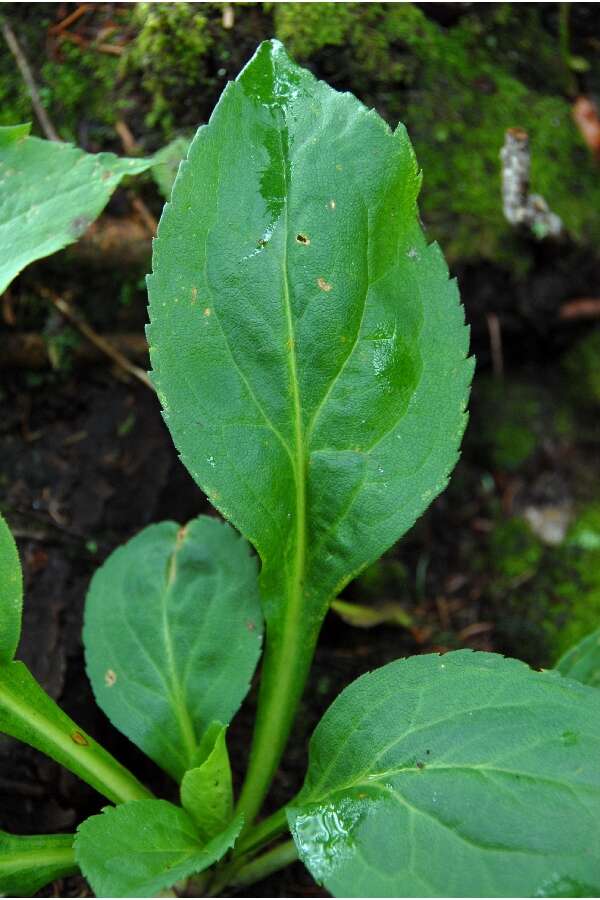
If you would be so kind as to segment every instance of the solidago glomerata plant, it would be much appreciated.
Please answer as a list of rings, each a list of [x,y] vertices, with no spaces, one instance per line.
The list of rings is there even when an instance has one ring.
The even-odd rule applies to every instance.
[[[14,655],[20,631],[21,577],[14,542],[2,527],[0,729],[50,755],[95,787],[111,804],[79,826],[76,835],[0,836],[0,877],[4,893],[29,894],[54,877],[80,868],[99,897],[146,897],[171,888],[207,896],[247,885],[298,857],[334,896],[582,896],[596,894],[600,883],[600,691],[556,672],[534,672],[522,663],[489,653],[462,651],[405,658],[359,678],[333,703],[311,738],[307,778],[297,797],[265,820],[259,814],[288,739],[325,613],[342,588],[404,533],[447,483],[463,432],[472,364],[458,293],[437,246],[427,245],[417,219],[418,168],[403,125],[394,131],[350,94],[339,94],[291,62],[280,43],[265,42],[235,82],[228,85],[208,124],[197,132],[160,222],[149,286],[151,324],[148,329],[153,375],[167,423],[185,466],[230,524],[202,516],[182,528],[170,521],[150,526],[112,554],[92,580],[86,607],[84,638],[88,672],[99,704],[115,725],[179,783],[180,805],[156,798],[54,704]],[[265,639],[255,731],[245,781],[235,803],[226,742],[227,726],[247,692],[261,649],[264,617]]]

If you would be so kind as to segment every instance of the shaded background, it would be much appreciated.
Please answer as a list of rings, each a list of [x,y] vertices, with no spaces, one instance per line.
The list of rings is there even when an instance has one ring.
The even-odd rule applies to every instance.
[[[272,804],[282,804],[303,780],[306,738],[331,700],[349,680],[400,655],[466,647],[499,651],[549,667],[567,646],[598,626],[600,619],[600,513],[598,408],[600,403],[600,127],[595,105],[600,99],[600,14],[597,4],[425,3],[74,4],[4,4],[2,8],[32,67],[44,105],[60,137],[88,150],[147,155],[180,138],[168,152],[173,167],[198,124],[206,121],[226,81],[234,77],[263,38],[279,36],[296,59],[339,90],[351,90],[391,122],[405,121],[424,172],[421,213],[428,236],[439,241],[461,286],[477,367],[463,455],[447,491],[399,544],[346,590],[345,599],[388,610],[403,623],[359,629],[330,614],[290,750],[275,786]],[[53,309],[52,297],[67,298],[94,329],[114,341],[123,334],[129,355],[147,365],[139,344],[146,315],[144,277],[149,268],[150,237],[164,200],[150,174],[120,187],[101,218],[78,244],[26,269],[0,300],[0,507],[16,534],[27,578],[24,635],[19,655],[65,709],[164,796],[173,796],[173,786],[123,738],[94,706],[84,672],[80,637],[83,603],[90,575],[112,549],[151,522],[167,517],[182,521],[210,509],[177,459],[153,393],[101,358],[91,360],[89,343]],[[41,755],[6,740],[0,747],[0,827],[19,833],[70,830],[100,806],[97,794]],[[540,239],[507,223],[502,212],[499,153],[507,127],[524,128],[530,135],[533,188],[565,224],[561,240]],[[35,119],[28,92],[5,45],[0,52],[0,126]],[[320,895],[300,865],[255,889],[258,896]],[[252,725],[252,702],[231,726],[231,750],[238,777],[242,771]],[[88,891],[82,879],[70,879],[55,890],[74,896]]]

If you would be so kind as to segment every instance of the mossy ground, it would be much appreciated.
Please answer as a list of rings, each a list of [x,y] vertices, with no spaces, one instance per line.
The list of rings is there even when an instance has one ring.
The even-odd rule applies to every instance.
[[[115,147],[114,123],[124,115],[146,148],[153,150],[206,119],[227,79],[234,76],[261,39],[277,35],[298,59],[337,87],[350,89],[394,124],[400,119],[406,123],[425,175],[421,204],[423,216],[432,236],[440,241],[451,261],[487,258],[521,271],[531,264],[535,241],[518,236],[505,221],[501,210],[498,155],[506,128],[518,126],[530,132],[532,151],[532,185],[561,217],[572,240],[593,249],[600,239],[600,182],[596,168],[571,117],[572,93],[600,85],[600,63],[586,16],[587,4],[577,4],[561,19],[560,4],[458,4],[441,11],[413,4],[301,3],[188,4],[144,3],[127,6],[106,3],[87,13],[72,30],[83,29],[84,44],[73,43],[47,31],[57,21],[57,4],[37,4],[35,13],[14,3],[6,6],[24,48],[36,70],[43,100],[64,139],[75,139],[94,150]],[[0,125],[33,118],[28,96],[8,53],[0,60]],[[109,41],[123,51],[118,57],[98,48]]]

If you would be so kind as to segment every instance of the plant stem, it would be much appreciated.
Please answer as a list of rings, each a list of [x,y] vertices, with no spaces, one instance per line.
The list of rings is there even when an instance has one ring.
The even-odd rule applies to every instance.
[[[299,614],[300,610],[288,605],[282,631],[270,641],[267,627],[267,646],[263,668],[255,728],[247,773],[236,811],[244,815],[246,830],[250,827],[256,816],[269,789],[287,742],[297,709],[308,675],[319,630],[308,628]]]
[[[239,856],[249,852],[253,852],[272,841],[282,833],[288,829],[287,817],[285,807],[283,807],[262,821],[247,832],[241,838],[234,849],[234,856]]]
[[[25,666],[19,662],[14,662],[9,665],[0,667],[0,731],[34,747],[69,769],[114,803],[151,798],[152,794],[124,767],[71,720],[44,691]]]
[[[297,850],[294,842],[290,840],[274,848],[243,866],[232,879],[231,884],[236,887],[247,887],[267,877],[282,868],[298,860]]]

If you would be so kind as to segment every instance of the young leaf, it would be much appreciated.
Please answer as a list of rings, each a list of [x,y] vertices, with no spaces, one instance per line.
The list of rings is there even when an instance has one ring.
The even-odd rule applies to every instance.
[[[23,590],[22,573],[18,552],[12,535],[4,519],[0,516],[0,664],[10,662],[13,658],[20,639],[21,627]]]
[[[200,739],[212,721],[229,722],[246,694],[261,650],[262,622],[258,590],[257,564],[246,542],[227,525],[216,519],[202,516],[182,528],[172,521],[150,526],[112,554],[93,577],[86,602],[84,640],[88,673],[99,705],[118,728],[178,781],[194,764]]]
[[[569,649],[559,660],[555,668],[563,675],[594,687],[600,688],[600,629],[594,632]]]
[[[189,770],[184,774],[181,784],[181,801],[184,808],[194,820],[203,839],[208,840],[223,831],[233,817],[233,795],[231,771],[226,742],[227,727],[216,721],[209,726],[199,748],[197,766]]]
[[[300,856],[315,877],[335,896],[597,896],[600,885],[600,765],[600,693],[551,672],[535,673],[524,664],[492,654],[460,651],[441,656],[429,655],[397,661],[358,679],[338,697],[319,724],[311,740],[309,769],[304,787],[287,813]]]
[[[403,125],[392,132],[379,116],[348,93],[339,94],[290,61],[281,43],[265,41],[236,81],[227,86],[207,125],[199,130],[181,166],[154,245],[153,273],[148,280],[151,322],[148,333],[153,372],[166,421],[184,463],[218,509],[255,545],[262,559],[261,581],[268,638],[253,765],[268,779],[276,765],[301,692],[319,628],[329,603],[346,583],[401,536],[444,487],[458,454],[472,369],[458,292],[437,246],[427,245],[418,220],[416,199],[420,184],[418,167]]]
[[[174,181],[181,161],[186,157],[190,143],[190,137],[179,136],[155,153],[153,158],[152,175],[161,193],[165,199],[169,199]]]
[[[15,276],[31,262],[51,254],[76,240],[98,216],[123,177],[143,172],[152,165],[152,160],[120,158],[111,153],[89,154],[69,144],[49,141],[29,136],[29,126],[17,125],[0,131],[0,294],[4,291]]]
[[[243,823],[239,816],[221,833],[207,843],[201,843],[194,822],[184,810],[163,800],[146,800],[105,808],[101,814],[90,817],[79,826],[75,840],[76,859],[97,897],[151,897],[181,880],[204,870],[217,861],[232,847]]]
[[[16,661],[0,666],[0,731],[34,747],[68,768],[110,800],[118,803],[152,796],[149,792],[120,764],[67,716],[45,692],[22,663]]]
[[[0,830],[0,896],[17,897],[32,897],[36,892],[55,879],[75,873],[77,869],[74,855],[73,844],[74,835],[65,834],[26,836],[11,835]]]

